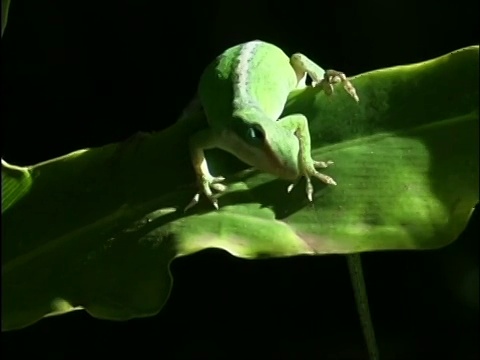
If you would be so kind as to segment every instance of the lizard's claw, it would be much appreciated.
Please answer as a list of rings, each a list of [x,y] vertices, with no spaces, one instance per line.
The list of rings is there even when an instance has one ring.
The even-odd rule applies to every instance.
[[[219,193],[223,192],[228,188],[224,184],[220,184],[226,179],[222,176],[216,177],[208,177],[204,176],[200,181],[200,191],[196,193],[189,204],[185,207],[184,212],[185,212],[189,209],[194,206],[199,202],[201,193],[205,194],[205,195],[216,209],[218,209],[218,202],[217,198],[220,194],[213,194],[212,189],[216,190]]]
[[[312,161],[311,165],[306,167],[304,171],[304,176],[306,180],[306,192],[308,200],[311,202],[313,201],[313,187],[311,181],[311,177],[315,177],[325,183],[329,185],[337,185],[337,183],[330,177],[324,174],[317,171],[316,168],[325,168],[334,163],[331,161],[325,161],[327,162],[319,161]],[[298,184],[299,180],[289,185],[286,192],[291,192],[291,190]]]
[[[316,83],[317,82],[312,82],[312,86],[315,87],[319,86],[330,96],[333,92],[333,85],[337,83],[342,82],[344,88],[350,96],[354,98],[358,103],[359,98],[354,87],[350,81],[349,81],[344,73],[334,70],[326,70],[323,78],[320,82]]]

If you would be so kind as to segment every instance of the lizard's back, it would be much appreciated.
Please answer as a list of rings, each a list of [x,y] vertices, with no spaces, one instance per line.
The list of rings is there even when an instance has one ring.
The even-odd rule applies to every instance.
[[[259,111],[275,122],[282,113],[288,94],[296,86],[297,80],[296,74],[290,64],[289,57],[279,48],[272,44],[256,40],[235,46],[228,49],[206,68],[200,80],[199,87],[199,94],[209,122],[224,121],[232,117],[233,112],[240,111]]]

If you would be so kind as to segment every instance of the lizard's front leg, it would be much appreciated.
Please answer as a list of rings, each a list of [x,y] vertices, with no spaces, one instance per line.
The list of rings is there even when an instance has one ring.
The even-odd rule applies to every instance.
[[[278,125],[293,133],[298,139],[299,143],[298,165],[299,177],[304,176],[306,179],[306,190],[307,198],[312,202],[313,187],[311,181],[311,177],[315,177],[327,184],[332,185],[337,185],[335,181],[329,176],[317,171],[318,168],[325,168],[334,163],[331,161],[316,161],[311,158],[311,141],[307,118],[303,115],[299,114],[295,114],[284,117],[278,120]],[[298,182],[295,182],[288,187],[288,192],[290,192],[296,184]]]
[[[344,73],[334,70],[324,70],[319,66],[304,55],[297,52],[296,54],[292,55],[290,61],[292,67],[297,75],[297,80],[300,87],[304,85],[305,79],[305,75],[308,74],[312,80],[312,87],[321,87],[330,96],[333,92],[333,84],[341,82],[348,94],[354,98],[358,103],[359,99],[355,89]]]
[[[216,137],[210,128],[205,128],[191,136],[189,140],[189,150],[191,159],[199,188],[199,190],[192,199],[190,203],[183,209],[185,211],[194,206],[199,202],[201,193],[203,192],[217,210],[218,208],[217,195],[213,194],[212,189],[222,193],[227,187],[220,183],[225,179],[221,176],[215,177],[210,174],[204,152],[204,150],[217,147]],[[199,97],[196,95],[184,110],[178,121],[184,121],[192,123],[204,123],[204,126],[208,126],[208,122],[205,116],[205,113]]]
[[[216,209],[218,209],[218,202],[215,194],[213,194],[212,189],[222,192],[226,190],[226,186],[220,183],[225,180],[223,176],[215,177],[210,174],[204,152],[204,150],[217,147],[216,138],[215,134],[209,128],[198,132],[191,136],[189,143],[191,160],[195,171],[198,184],[200,188],[199,192],[197,192],[189,204],[185,207],[184,212],[198,203],[202,192],[206,196]]]

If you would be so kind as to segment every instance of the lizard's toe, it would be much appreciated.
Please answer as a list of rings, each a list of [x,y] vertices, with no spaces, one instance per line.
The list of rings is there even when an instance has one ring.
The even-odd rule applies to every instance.
[[[211,186],[211,188],[219,192],[224,192],[227,188],[227,186],[223,184],[219,183],[212,183]]]
[[[313,164],[315,168],[326,168],[330,165],[334,164],[334,162],[332,161],[325,161],[327,162],[321,161],[314,161]]]
[[[217,176],[219,177],[213,177],[207,181],[211,184],[214,184],[222,182],[226,179],[225,178],[221,176]]]
[[[329,185],[337,185],[337,183],[331,177],[316,171],[311,175],[314,176],[323,182]]]
[[[184,212],[185,212],[189,209],[196,205],[199,201],[200,195],[200,193],[197,193],[192,199],[188,205],[184,208]]]
[[[227,186],[221,183],[226,179],[221,176],[216,177],[208,176],[204,176],[199,182],[200,190],[192,199],[189,204],[185,207],[184,211],[186,211],[194,206],[199,203],[201,194],[203,194],[218,211],[218,196],[227,189]],[[215,195],[212,190],[216,191]]]

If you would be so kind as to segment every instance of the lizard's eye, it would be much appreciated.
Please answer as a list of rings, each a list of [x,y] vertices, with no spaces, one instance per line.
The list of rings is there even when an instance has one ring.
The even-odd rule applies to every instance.
[[[259,129],[255,127],[250,127],[247,129],[246,136],[247,141],[254,143],[262,143],[264,139],[264,133]]]

